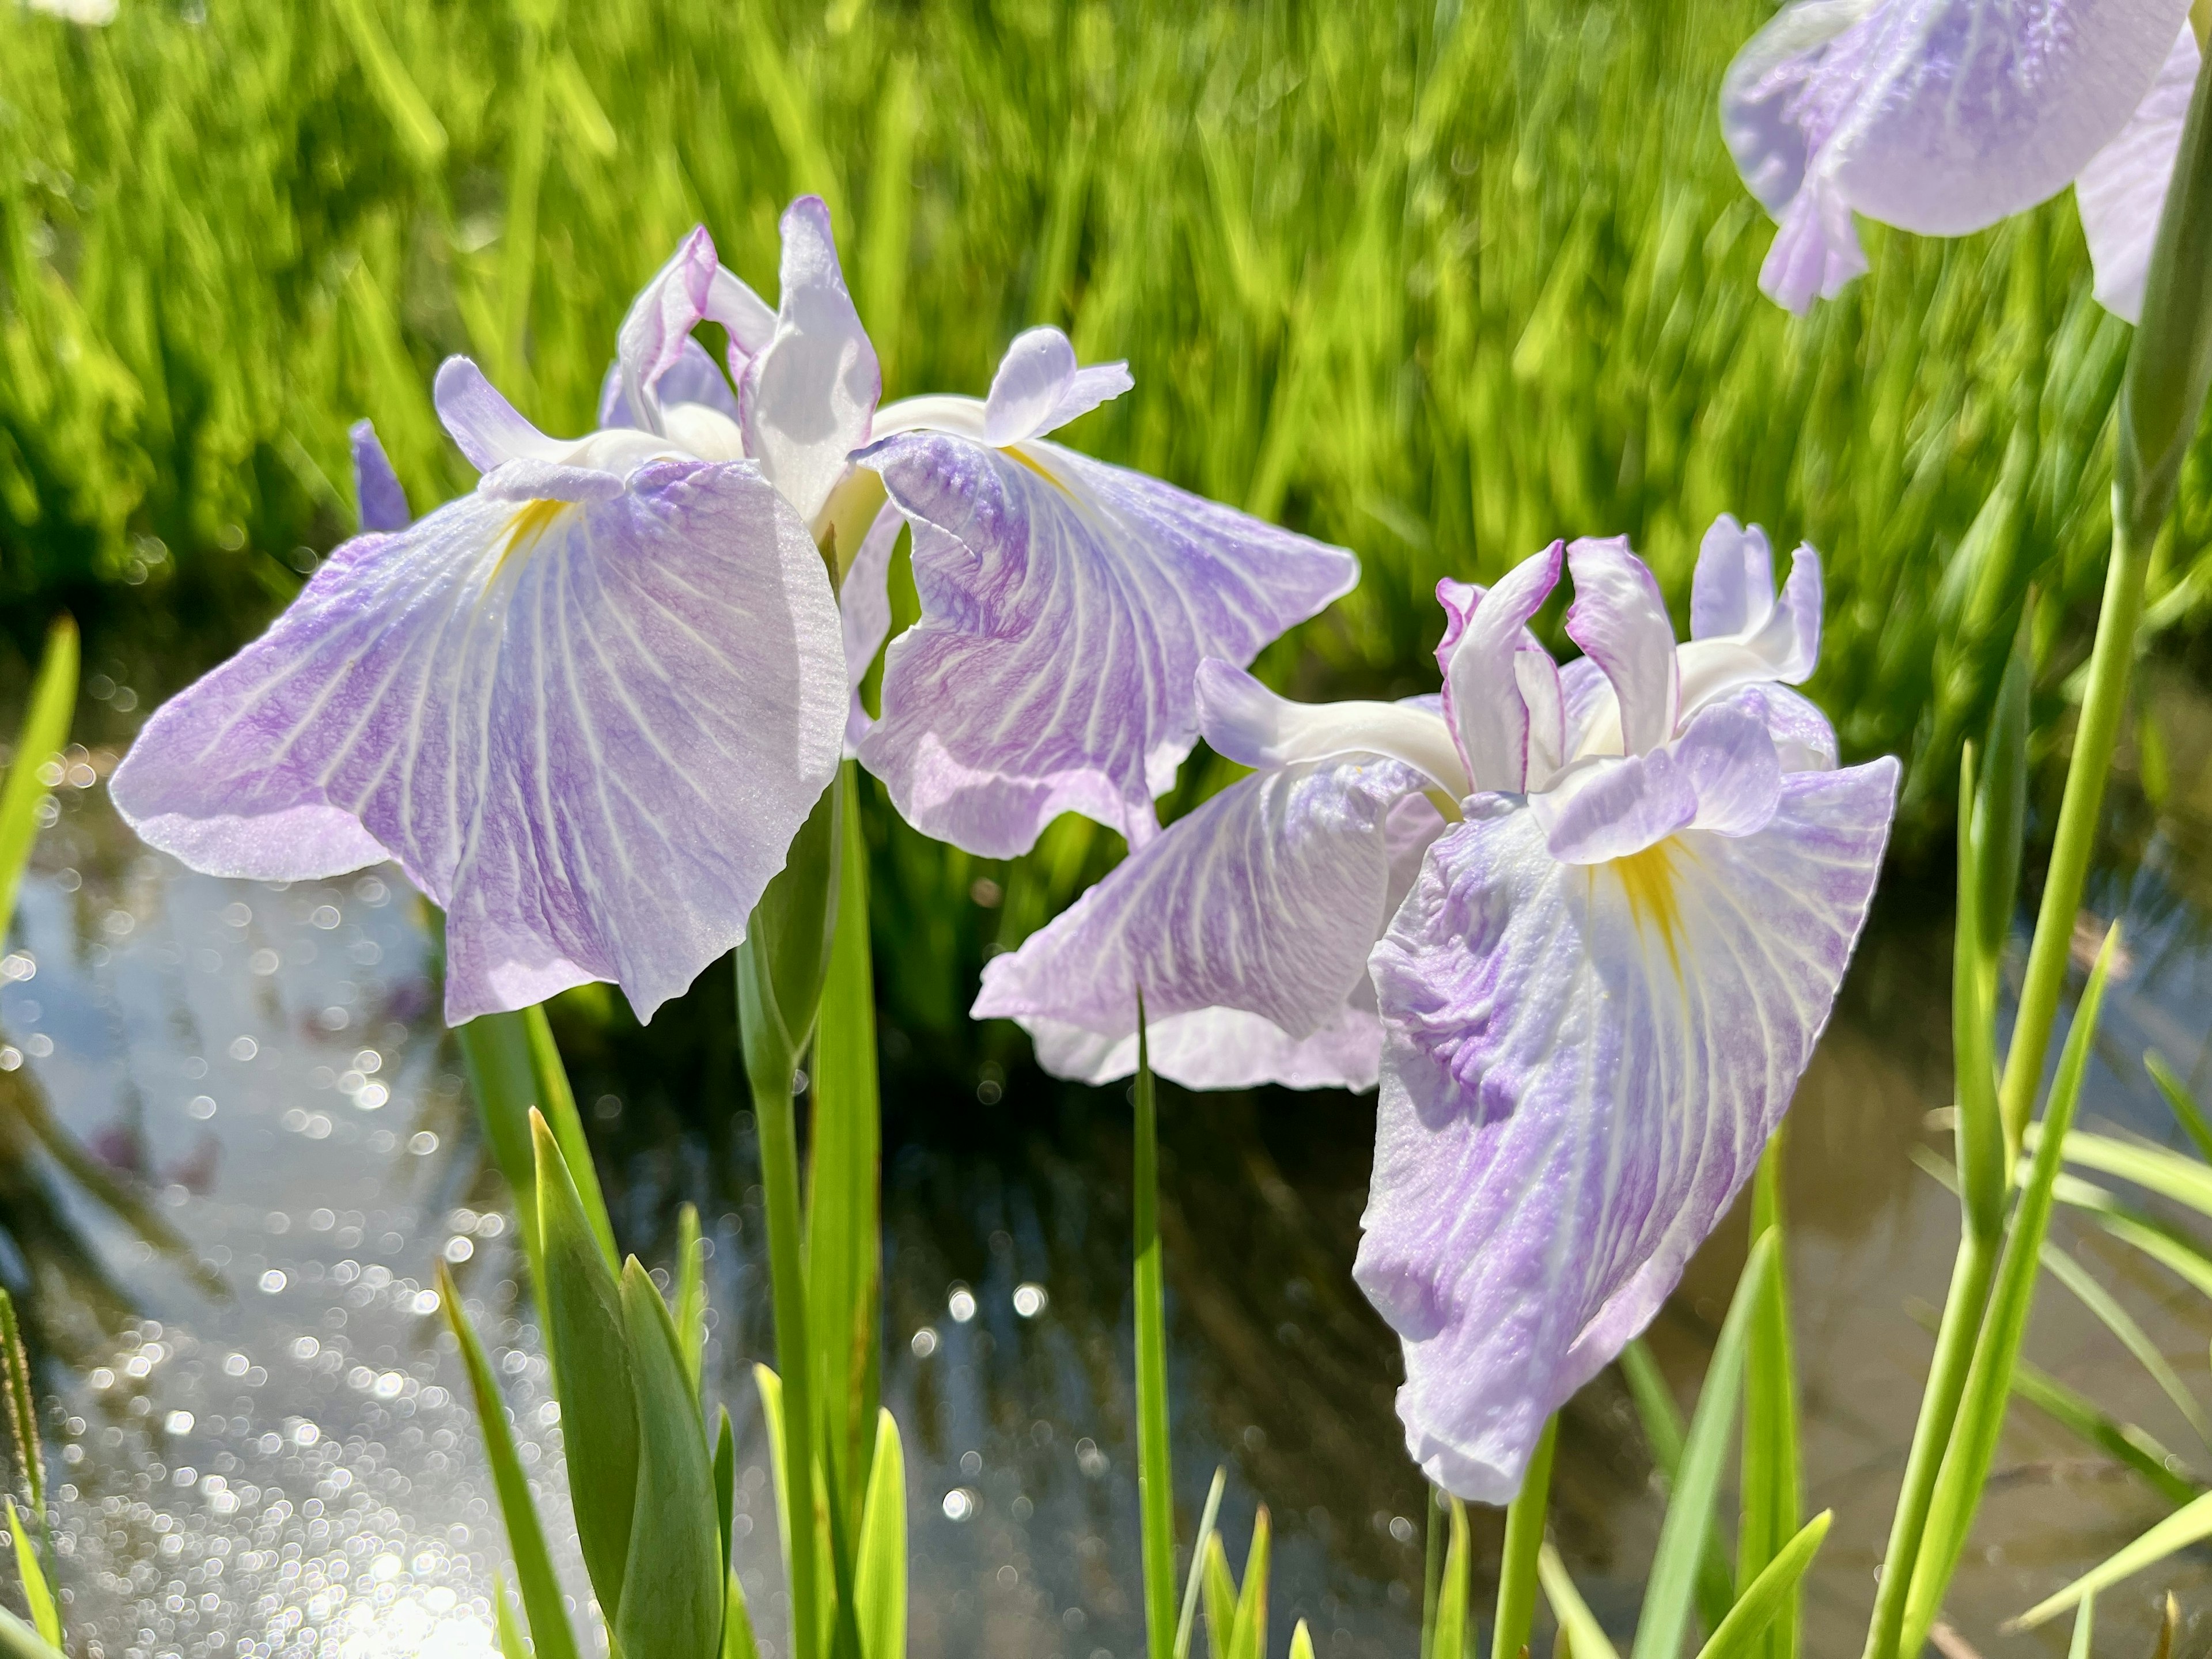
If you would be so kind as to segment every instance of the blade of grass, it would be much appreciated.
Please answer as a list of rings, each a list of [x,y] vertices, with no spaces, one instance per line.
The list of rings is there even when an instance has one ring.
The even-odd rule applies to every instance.
[[[422,172],[430,174],[441,165],[447,149],[447,135],[395,53],[363,0],[337,0],[333,9],[354,46],[367,82],[383,108],[402,147]]]
[[[1975,1350],[1952,1440],[1936,1481],[1923,1546],[1914,1565],[1903,1626],[1904,1650],[1917,1653],[1938,1612],[1966,1544],[1995,1452],[2038,1279],[2052,1200],[2051,1192],[2091,1053],[2101,1000],[2119,933],[2117,925],[2108,933],[2069,1033],[2036,1146],[2034,1168],[2021,1193],[2002,1258],[1987,1316]]]
[[[1219,1533],[1210,1535],[1205,1551],[1203,1584],[1203,1605],[1210,1654],[1226,1657],[1235,1621],[1237,1596],[1237,1589]]]
[[[2094,1568],[2008,1624],[2007,1630],[2028,1630],[2185,1548],[2212,1537],[2212,1493],[2206,1494],[2158,1523]]]
[[[64,614],[53,622],[4,783],[0,785],[0,943],[3,943],[11,921],[22,873],[38,833],[38,810],[52,791],[39,774],[58,757],[66,745],[78,686],[79,641],[75,621]]]
[[[686,1377],[696,1400],[700,1390],[705,1337],[706,1294],[704,1282],[704,1257],[697,1209],[687,1201],[680,1206],[676,1285],[677,1295],[675,1316]]]
[[[1224,1659],[1266,1659],[1267,1601],[1271,1550],[1271,1516],[1264,1503],[1257,1507],[1243,1578],[1240,1585],[1231,1639]]]
[[[59,1648],[49,1643],[33,1628],[3,1607],[0,1607],[0,1659],[67,1659]]]
[[[908,1531],[902,1443],[890,1411],[879,1409],[878,1437],[870,1462],[870,1481],[865,1501],[858,1551],[855,1593],[860,1639],[863,1659],[906,1659],[908,1598]]]
[[[2212,1164],[2212,1127],[2185,1083],[2155,1049],[2145,1054],[2144,1066],[2179,1122],[2209,1165]]]
[[[1447,1507],[1449,1541],[1444,1551],[1431,1659],[1467,1659],[1474,1632],[1469,1628],[1471,1541],[1465,1506],[1458,1498],[1447,1496],[1443,1501]]]
[[[0,1504],[3,1504],[22,1591],[36,1631],[44,1639],[58,1646],[63,1636],[53,1588],[40,1561],[27,1522],[9,1495],[0,1494]]]
[[[14,1303],[4,1286],[0,1286],[0,1393],[4,1393],[4,1409],[12,1445],[32,1510],[43,1516],[46,1507],[46,1486],[43,1455],[28,1364]]]
[[[641,1264],[633,1255],[624,1264],[619,1291],[635,1382],[638,1431],[637,1474],[620,1610],[611,1623],[614,1651],[657,1659],[708,1659],[717,1649],[723,1621],[726,1568],[717,1558],[719,1537],[710,1454],[669,1309]]]
[[[2069,1647],[2069,1659],[2092,1659],[2092,1644],[2094,1632],[2094,1593],[2088,1593],[2082,1596],[2078,1608]]]
[[[457,1027],[455,1032],[487,1142],[514,1199],[534,1284],[542,1296],[542,1239],[535,1212],[535,1168],[528,1115],[538,1097],[526,1024],[517,1012],[480,1016]]]
[[[1544,1593],[1575,1659],[1620,1659],[1619,1653],[1578,1592],[1556,1548],[1547,1541],[1540,1548],[1538,1570]]]
[[[2170,1504],[2185,1504],[2199,1494],[2200,1487],[2173,1470],[2180,1460],[2143,1429],[2113,1419],[2093,1401],[2024,1359],[2018,1362],[2012,1388],[2015,1395],[2060,1424],[2082,1441],[2138,1474]]]
[[[1558,1424],[1556,1413],[1546,1424],[1532,1454],[1521,1490],[1508,1506],[1492,1632],[1492,1659],[1517,1659],[1529,1643],[1538,1590],[1539,1551],[1543,1542],[1552,1469],[1556,1447]]]
[[[504,1575],[495,1571],[493,1596],[496,1639],[501,1659],[532,1659],[532,1649],[517,1621],[508,1597]]]
[[[1747,1346],[1740,1474],[1741,1516],[1733,1600],[1741,1600],[1799,1532],[1802,1475],[1780,1179],[1785,1132],[1778,1129],[1761,1157],[1753,1186],[1751,1236],[1774,1240],[1775,1260],[1753,1315]],[[1746,1650],[1770,1659],[1796,1659],[1798,1618],[1794,1579],[1773,1616]],[[1717,1634],[1726,1618],[1705,1623],[1707,1632]],[[1700,1565],[1700,1600],[1705,1578]]]
[[[714,1457],[714,1479],[722,1560],[726,1567],[732,1562],[732,1538],[736,1478],[733,1425],[726,1406],[719,1407]]]
[[[1744,1591],[1702,1650],[1698,1659],[1741,1659],[1759,1650],[1761,1638],[1771,1632],[1776,1621],[1795,1609],[1802,1581],[1826,1536],[1832,1519],[1832,1510],[1824,1510],[1805,1524],[1771,1559]]]
[[[1638,1337],[1626,1345],[1618,1360],[1652,1455],[1662,1492],[1671,1492],[1679,1471],[1685,1427],[1671,1389],[1645,1343]],[[1697,1588],[1699,1620],[1708,1632],[1717,1629],[1735,1600],[1735,1589],[1719,1525],[1716,1524],[1700,1563]]]
[[[759,1659],[757,1644],[750,1623],[749,1609],[738,1574],[733,1569],[727,1571],[721,1647],[722,1659]]]
[[[1315,1651],[1307,1621],[1301,1617],[1294,1628],[1289,1650],[1289,1659],[1316,1659]]]
[[[1749,1330],[1775,1263],[1777,1238],[1771,1231],[1753,1243],[1717,1339],[1684,1444],[1680,1478],[1668,1502],[1632,1649],[1634,1659],[1677,1659],[1689,1624],[1697,1567],[1711,1529],[1717,1492],[1741,1386]]]
[[[562,1593],[493,1370],[446,1262],[439,1261],[436,1283],[442,1310],[457,1340],[468,1378],[503,1523],[507,1534],[520,1593],[537,1659],[575,1659],[578,1650],[563,1602]]]
[[[1162,1245],[1159,1238],[1156,1091],[1152,1072],[1141,988],[1138,992],[1139,1057],[1134,1088],[1133,1212],[1135,1352],[1139,1462],[1139,1508],[1145,1612],[1149,1652],[1170,1652],[1176,1624],[1173,1578],[1174,1531],[1170,1461]]]
[[[537,1103],[547,1121],[566,1160],[586,1220],[611,1272],[620,1266],[616,1239],[580,1114],[543,1004],[524,1009],[520,1016],[527,1042]]]
[[[1202,1583],[1202,1569],[1208,1541],[1212,1536],[1227,1478],[1225,1466],[1218,1466],[1202,1511],[1200,1526],[1194,1543],[1176,1635],[1175,1659],[1188,1659]]]
[[[1421,1659],[1432,1659],[1449,1522],[1440,1528],[1439,1518],[1446,1515],[1443,1493],[1425,1480],[1423,1504],[1425,1512],[1424,1535],[1423,1612],[1419,1653]]]
[[[2065,1163],[2088,1168],[2142,1187],[2203,1214],[2212,1217],[2212,1169],[2169,1151],[2089,1131],[2075,1130],[2069,1133],[2063,1152]],[[2037,1139],[2032,1131],[2027,1144],[2033,1151]]]

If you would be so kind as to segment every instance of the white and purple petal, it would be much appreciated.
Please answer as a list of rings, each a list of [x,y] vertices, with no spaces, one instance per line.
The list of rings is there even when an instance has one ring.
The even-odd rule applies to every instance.
[[[1575,598],[1565,616],[1565,630],[1597,665],[1611,685],[1618,708],[1623,754],[1647,754],[1674,735],[1682,697],[1674,632],[1655,577],[1623,538],[1579,539],[1569,547],[1566,557],[1575,586]]]
[[[1531,648],[1548,665],[1551,659],[1536,646],[1527,627],[1558,583],[1565,544],[1558,542],[1524,560],[1487,591],[1447,578],[1439,581],[1436,593],[1447,615],[1447,629],[1436,651],[1443,678],[1442,706],[1474,790],[1520,791],[1527,782],[1532,744],[1531,713],[1521,684],[1534,665],[1520,659]],[[1546,720],[1553,720],[1561,702],[1555,687],[1543,705]],[[1548,735],[1534,744],[1540,751],[1548,744]]]
[[[864,456],[909,523],[921,619],[887,649],[879,719],[860,744],[860,757],[915,828],[988,857],[1018,855],[1059,812],[1075,810],[1121,832],[1134,848],[1158,833],[1152,799],[1167,788],[1200,728],[1194,674],[1207,657],[1247,665],[1262,647],[1352,587],[1358,575],[1352,555],[1042,440],[1003,451],[939,432],[913,432],[884,441]]]
[[[739,415],[735,392],[710,354],[695,339],[686,337],[675,361],[663,373],[655,390],[665,417],[669,407],[690,404],[711,409],[735,425]],[[611,364],[603,381],[598,418],[599,427],[651,429],[629,402],[620,362]]]
[[[2202,60],[2193,27],[2181,27],[2156,82],[2121,131],[2090,161],[2075,180],[2077,206],[2093,261],[2095,298],[2107,309],[2132,324],[2139,319],[2153,246],[2179,148],[2185,120]]]
[[[455,356],[443,361],[434,382],[434,402],[441,422],[464,454],[480,473],[489,473],[512,459],[529,459],[556,464],[568,460],[574,443],[549,437],[522,416],[468,357]]]
[[[1214,658],[1200,663],[1196,678],[1201,732],[1216,752],[1243,765],[1263,769],[1367,753],[1390,757],[1418,769],[1455,800],[1469,793],[1469,784],[1437,698],[1433,696],[1389,702],[1351,700],[1310,705],[1286,699],[1267,689],[1246,671]]]
[[[364,418],[350,427],[349,435],[359,522],[363,531],[390,532],[404,529],[411,522],[412,514],[404,489],[369,421]]]
[[[1060,329],[1043,325],[1026,331],[1011,343],[996,372],[984,408],[982,435],[986,442],[1000,447],[1045,434],[1131,389],[1134,383],[1124,361],[1080,368],[1072,343]]]
[[[837,616],[823,566],[804,526],[749,464],[650,461],[610,499],[515,503],[482,491],[447,505],[400,534],[362,536],[335,552],[267,635],[156,712],[112,781],[116,805],[149,842],[215,873],[275,879],[328,875],[390,855],[447,914],[447,1018],[523,1006],[587,979],[618,981],[642,1018],[740,939],[750,908],[836,768],[846,701]]]
[[[1355,1278],[1403,1339],[1407,1378],[1398,1400],[1411,1453],[1430,1478],[1465,1498],[1502,1504],[1516,1494],[1542,1424],[1649,1322],[1744,1182],[1792,1095],[1826,1018],[1869,902],[1893,810],[1898,767],[1888,762],[1788,778],[1768,826],[1738,838],[1690,829],[1618,865],[1561,866],[1534,816],[1495,797],[1471,803],[1468,822],[1445,832],[1370,961],[1385,1036],[1376,1163]]]

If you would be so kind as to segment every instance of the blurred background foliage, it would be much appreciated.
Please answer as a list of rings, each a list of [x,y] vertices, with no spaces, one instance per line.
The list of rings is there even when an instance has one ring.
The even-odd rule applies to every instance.
[[[2109,420],[2128,331],[2094,305],[2071,199],[1954,244],[1866,228],[1873,276],[1799,321],[1755,291],[1771,228],[1737,182],[1712,114],[1721,70],[1770,8],[1753,0],[1437,0],[1431,9],[1220,0],[1066,5],[1022,0],[680,3],[672,0],[126,0],[112,27],[88,29],[0,0],[0,631],[21,652],[64,603],[87,614],[88,640],[154,641],[149,695],[170,690],[257,630],[352,523],[344,428],[373,416],[420,511],[472,482],[428,396],[441,357],[468,352],[546,428],[583,430],[628,300],[691,224],[707,222],[731,264],[773,295],[777,211],[801,190],[830,200],[854,290],[886,364],[887,393],[983,389],[1006,341],[1030,323],[1063,324],[1087,358],[1127,356],[1139,389],[1073,429],[1077,444],[1358,550],[1359,591],[1269,653],[1261,672],[1297,696],[1432,690],[1437,577],[1490,579],[1556,535],[1629,533],[1682,607],[1699,534],[1723,510],[1820,548],[1831,595],[1819,696],[1853,756],[1905,754],[1914,778],[1903,844],[1941,818],[1961,732],[1975,729],[2023,610],[2032,611],[2045,752],[2060,750],[2108,540]],[[1070,818],[1012,867],[922,842],[875,811],[876,929],[892,1069],[912,1044],[972,1066],[963,1013],[982,955],[1037,926],[1118,854],[1119,840]],[[2151,582],[2152,629],[2186,640],[2212,606],[2212,494],[2201,443]],[[623,1021],[611,997],[570,998],[568,1024]],[[1227,775],[1212,762],[1187,769],[1186,801]]]

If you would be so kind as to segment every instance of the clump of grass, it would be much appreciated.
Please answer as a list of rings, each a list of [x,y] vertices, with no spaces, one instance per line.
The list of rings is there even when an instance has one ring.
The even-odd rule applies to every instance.
[[[1725,509],[1820,548],[1831,582],[1828,647],[1814,687],[1853,754],[1904,752],[1942,816],[1960,732],[1978,726],[2032,589],[2039,684],[2057,689],[2082,651],[2109,532],[2110,416],[2128,331],[2094,306],[2069,201],[1954,244],[1868,229],[1874,274],[1800,322],[1756,294],[1769,228],[1734,176],[1712,114],[1720,71],[1767,9],[1757,0],[1455,0],[1390,11],[1278,3],[967,4],[684,6],[665,0],[447,7],[428,0],[130,0],[104,31],[0,9],[0,594],[11,606],[89,580],[161,580],[179,566],[258,572],[273,605],[347,523],[345,425],[374,416],[419,507],[469,482],[427,397],[437,360],[465,350],[552,430],[586,425],[623,307],[685,228],[703,219],[738,270],[772,288],[776,210],[799,190],[826,196],[892,392],[982,388],[1006,338],[1039,320],[1066,325],[1086,356],[1129,357],[1139,390],[1077,428],[1076,442],[1358,550],[1367,573],[1358,593],[1273,653],[1266,672],[1301,694],[1425,690],[1439,574],[1488,579],[1557,534],[1629,532],[1680,601],[1704,526]],[[887,958],[914,953],[936,968],[891,976],[953,999],[986,939],[1018,938],[1109,856],[1103,836],[1069,823],[1013,872],[894,835],[879,848]],[[2151,594],[2154,623],[2192,622],[2212,603],[2212,502],[2201,445]],[[994,915],[972,902],[979,875],[1006,892]]]

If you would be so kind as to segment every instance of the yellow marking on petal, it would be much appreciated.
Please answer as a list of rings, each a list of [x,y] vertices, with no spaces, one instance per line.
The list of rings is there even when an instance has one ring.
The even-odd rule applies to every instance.
[[[1680,927],[1673,857],[1680,844],[1671,836],[1635,854],[1611,860],[1607,866],[1620,879],[1639,934],[1649,926],[1657,929],[1664,943],[1679,984],[1683,977],[1679,944]]]
[[[1065,494],[1068,493],[1066,487],[1058,477],[1027,453],[1023,446],[1018,443],[1006,447],[1000,452],[1005,454]]]
[[[510,521],[506,541],[495,564],[493,574],[495,577],[507,558],[520,551],[525,553],[551,530],[560,519],[577,504],[570,501],[553,499],[540,499],[528,501],[517,511]]]

